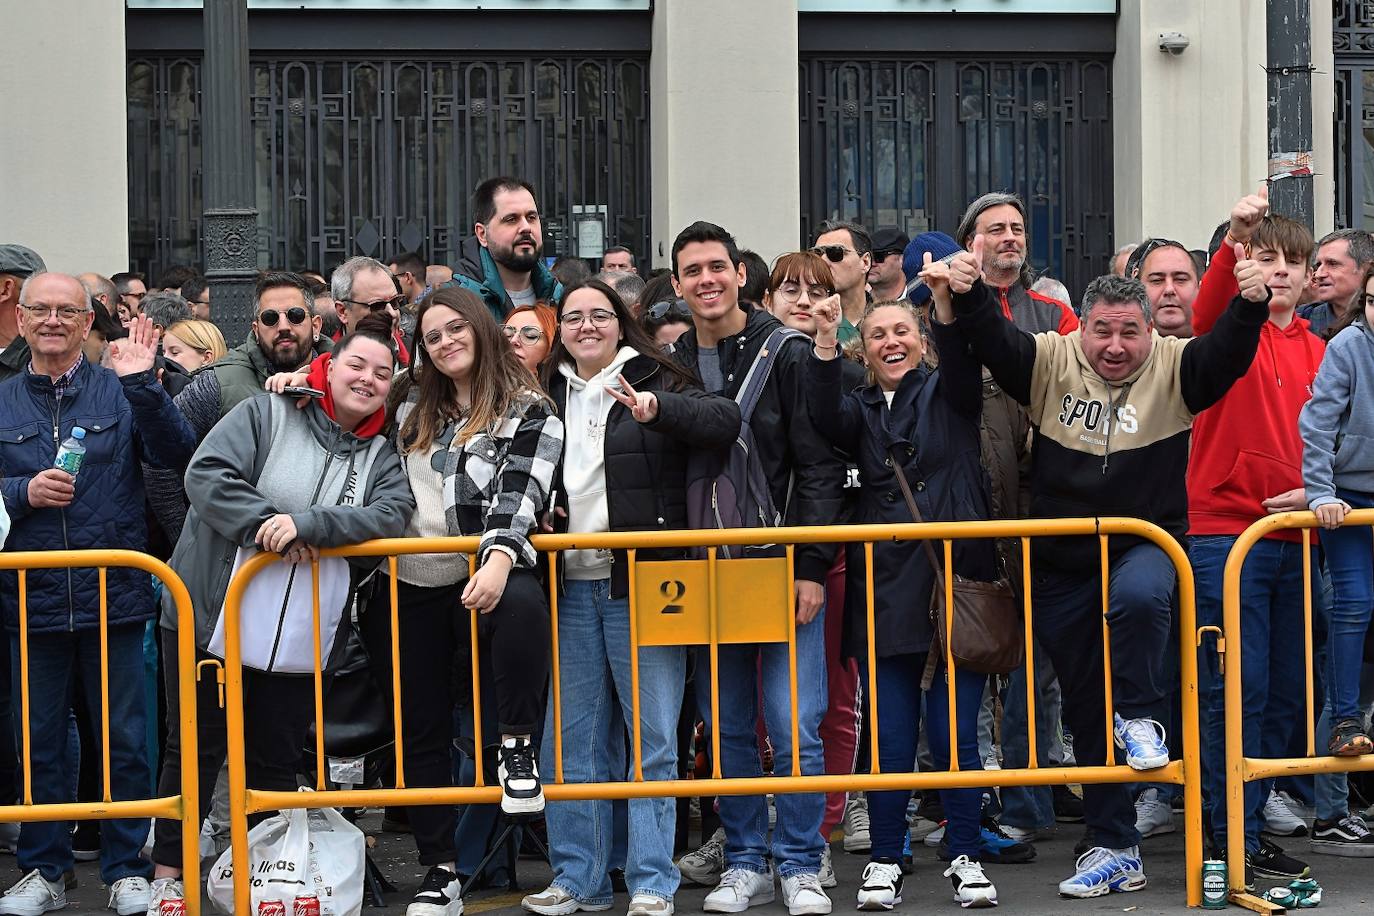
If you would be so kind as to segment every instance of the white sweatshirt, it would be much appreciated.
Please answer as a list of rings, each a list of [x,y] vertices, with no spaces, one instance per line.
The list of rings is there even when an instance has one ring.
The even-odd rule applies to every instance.
[[[564,420],[565,428],[563,482],[568,502],[569,532],[609,532],[609,515],[606,497],[605,461],[604,449],[607,418],[615,400],[606,390],[607,385],[618,388],[617,376],[628,362],[640,354],[632,348],[622,346],[609,365],[588,380],[580,379],[572,362],[559,364],[559,371],[567,379],[568,387]],[[608,579],[611,574],[611,550],[586,549],[564,551],[564,573],[568,578],[582,580]]]

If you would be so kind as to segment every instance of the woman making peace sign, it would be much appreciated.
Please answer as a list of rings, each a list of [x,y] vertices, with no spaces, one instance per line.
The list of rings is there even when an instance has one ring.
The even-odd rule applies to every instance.
[[[704,394],[696,380],[662,354],[612,288],[596,279],[568,289],[559,308],[559,337],[547,369],[546,387],[565,423],[565,453],[556,488],[566,500],[566,530],[580,532],[681,529],[687,527],[685,477],[688,447],[717,448],[733,442],[740,428],[740,411],[732,399]],[[568,783],[626,778],[625,765],[610,752],[624,738],[611,730],[624,727],[611,712],[612,684],[626,724],[632,723],[627,559],[622,551],[587,549],[563,554],[558,618],[560,655],[563,774]],[[608,870],[612,803],[601,800],[552,802],[546,810],[554,878],[546,891],[525,897],[524,908],[548,916],[564,916],[579,909],[605,910],[613,899]],[[672,861],[676,806],[672,798],[630,799],[626,880],[632,896],[629,914],[669,916],[680,877]],[[676,729],[685,681],[684,647],[643,647],[638,652],[643,776],[648,781],[675,777]],[[552,707],[544,731],[542,757],[546,778],[555,771]],[[643,551],[640,558],[682,558],[683,550]]]

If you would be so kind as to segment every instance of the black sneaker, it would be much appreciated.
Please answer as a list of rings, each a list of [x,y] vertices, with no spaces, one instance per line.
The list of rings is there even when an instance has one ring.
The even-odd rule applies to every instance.
[[[1310,877],[1311,871],[1308,865],[1286,854],[1278,845],[1267,839],[1261,837],[1261,847],[1258,852],[1247,855],[1248,865],[1252,868],[1254,877],[1288,882],[1302,878]]]
[[[1060,823],[1076,823],[1084,821],[1084,810],[1082,800],[1066,786],[1056,784],[1053,788],[1053,808],[1056,821]]]
[[[543,811],[545,802],[538,774],[534,749],[528,738],[507,738],[498,749],[498,777],[502,785],[503,793],[501,804],[503,812],[514,815],[535,814]]]
[[[1348,815],[1338,820],[1325,821],[1318,819],[1313,823],[1311,841],[1312,850],[1316,853],[1343,857],[1374,858],[1374,833],[1369,828],[1363,818],[1357,815]]]
[[[1364,730],[1362,721],[1357,718],[1346,718],[1337,722],[1333,729],[1328,746],[1331,755],[1344,757],[1365,755],[1374,752],[1374,745]]]
[[[461,883],[458,875],[444,867],[436,865],[430,868],[423,882],[406,910],[406,916],[460,916],[463,912],[463,902],[461,898]]]
[[[73,858],[78,862],[90,862],[99,860],[101,852],[101,838],[99,821],[88,820],[79,821],[72,834],[72,848]]]

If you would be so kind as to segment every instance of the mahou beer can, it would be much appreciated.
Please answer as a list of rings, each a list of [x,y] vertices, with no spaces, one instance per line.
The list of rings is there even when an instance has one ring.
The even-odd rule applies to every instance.
[[[1208,860],[1203,862],[1202,871],[1202,907],[1210,909],[1226,909],[1228,905],[1228,896],[1227,866],[1224,861],[1216,860]]]
[[[319,898],[315,895],[305,895],[294,898],[292,916],[321,916],[321,908]]]
[[[258,916],[287,916],[286,904],[279,900],[265,900],[260,902],[257,912]]]

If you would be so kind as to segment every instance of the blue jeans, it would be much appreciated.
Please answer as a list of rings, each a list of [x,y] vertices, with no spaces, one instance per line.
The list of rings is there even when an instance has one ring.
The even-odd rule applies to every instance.
[[[628,600],[609,597],[610,580],[567,580],[558,608],[563,767],[567,783],[600,782],[633,778],[633,749],[627,767],[622,754],[612,752],[612,730],[623,735],[623,722],[633,723]],[[609,876],[614,831],[612,801],[551,801],[546,810],[554,884],[585,904],[609,904],[613,898]],[[674,779],[677,773],[676,732],[686,673],[686,649],[679,647],[641,647],[639,651],[640,709],[643,777],[646,781]],[[673,798],[637,798],[628,801],[628,841],[624,866],[629,892],[672,899],[681,878],[672,858],[677,808]],[[550,784],[556,776],[552,699],[546,718],[540,767],[543,780]],[[621,706],[619,716],[613,710],[612,686]]]
[[[32,799],[35,804],[72,802],[71,785],[76,773],[69,772],[68,747],[71,684],[78,669],[95,734],[101,733],[100,638],[97,628],[64,633],[30,633],[28,641]],[[110,781],[113,801],[148,799],[151,777],[145,745],[147,713],[144,694],[143,624],[109,627]],[[38,869],[46,880],[57,881],[74,865],[68,821],[28,821],[22,825],[17,854],[20,871]],[[101,880],[108,885],[127,876],[152,876],[152,864],[139,855],[149,830],[148,818],[106,820],[101,823]],[[18,633],[10,633],[11,687],[17,745],[22,739],[21,669]]]
[[[1241,570],[1241,633],[1226,636],[1241,639],[1242,662],[1243,752],[1248,757],[1283,758],[1293,724],[1303,713],[1305,688],[1305,643],[1302,582],[1303,549],[1300,543],[1265,538],[1253,545]],[[1223,843],[1226,831],[1225,701],[1224,680],[1213,640],[1205,640],[1199,670],[1204,807],[1217,843]],[[1224,535],[1189,537],[1189,554],[1195,577],[1198,626],[1223,626],[1223,575],[1226,559],[1237,537]],[[1272,780],[1256,780],[1245,784],[1246,846],[1251,852],[1259,849],[1260,814],[1272,788]]]
[[[1321,531],[1321,536],[1333,589],[1333,596],[1328,645],[1328,690],[1333,719],[1360,718],[1359,685],[1365,636],[1374,610],[1374,533],[1369,526],[1359,525]],[[1374,495],[1339,490],[1336,495],[1355,508],[1374,507]]]
[[[1065,765],[1064,745],[1060,725],[1060,689],[1049,654],[1037,645],[1034,649],[1035,674],[1037,765],[1043,767]],[[1026,717],[1026,670],[1024,666],[1010,673],[1003,697],[1003,716],[1001,730],[1001,745],[1004,768],[1011,769],[1026,767],[1029,762],[1029,747]],[[1046,786],[1030,787],[1006,786],[1000,790],[1002,812],[1000,823],[1025,829],[1053,827],[1055,821],[1052,787]]]
[[[762,693],[764,719],[773,749],[775,775],[792,775],[792,718],[788,648],[787,644],[723,645],[718,648],[721,774],[726,778],[762,776],[757,737],[758,699]],[[824,606],[814,620],[796,628],[798,705],[797,716],[801,775],[824,775],[824,753],[818,730],[828,704],[824,633]],[[772,837],[772,857],[781,876],[818,872],[824,841],[820,834],[826,800],[824,793],[779,793],[773,800],[778,814]],[[726,834],[726,867],[741,867],[761,873],[768,871],[767,804],[764,795],[722,796],[718,800],[720,820]],[[699,704],[709,729],[711,723],[710,660],[706,649],[698,649],[697,678]]]
[[[885,774],[911,771],[921,716],[921,682],[928,654],[924,653],[879,657],[876,664],[879,748],[880,765]],[[907,790],[867,792],[871,824],[871,858],[898,860],[902,854],[907,825],[906,811],[911,792]],[[956,669],[955,680],[959,768],[966,771],[983,769],[978,746],[978,722],[988,675]],[[946,835],[951,856],[967,855],[976,862],[980,854],[980,819],[983,789],[939,790],[947,820]],[[948,684],[943,663],[934,675],[931,687],[925,694],[925,729],[936,771],[949,770]]]

